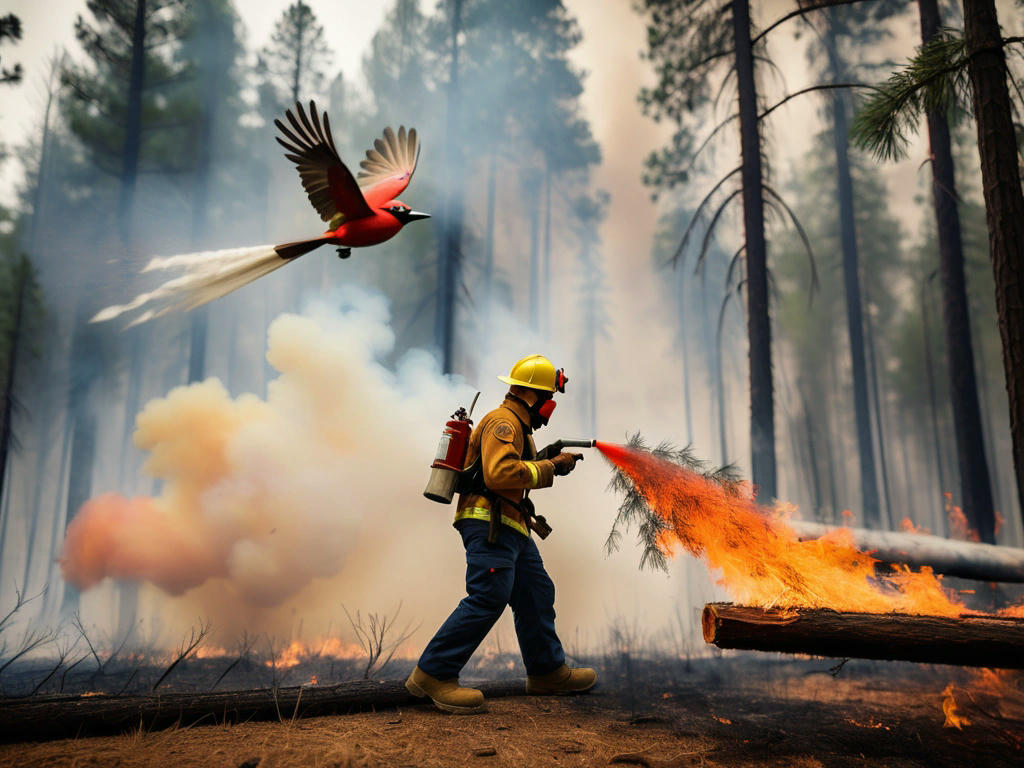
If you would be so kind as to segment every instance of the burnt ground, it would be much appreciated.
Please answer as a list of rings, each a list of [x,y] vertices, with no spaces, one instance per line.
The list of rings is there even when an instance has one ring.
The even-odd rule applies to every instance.
[[[1024,677],[1018,674],[1000,677],[948,667],[853,660],[835,671],[836,661],[738,653],[686,662],[666,659],[642,661],[625,655],[601,661],[602,684],[592,693],[576,697],[518,697],[490,700],[487,714],[460,717],[442,714],[428,705],[307,719],[284,713],[277,723],[189,724],[158,732],[135,731],[121,736],[0,745],[0,764],[19,766],[115,766],[180,765],[267,768],[278,766],[585,766],[615,764],[650,766],[807,766],[1018,766],[1024,764]],[[944,726],[943,690],[952,683],[958,714],[971,721],[962,730]]]

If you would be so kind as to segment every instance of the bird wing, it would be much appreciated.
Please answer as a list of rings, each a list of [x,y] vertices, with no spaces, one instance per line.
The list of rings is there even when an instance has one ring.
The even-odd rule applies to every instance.
[[[365,159],[361,161],[358,182],[368,198],[377,206],[397,197],[408,185],[417,165],[420,149],[416,129],[412,127],[407,133],[404,126],[400,126],[397,134],[389,127],[385,128],[382,138],[375,139],[374,148],[367,150]]]
[[[333,226],[340,226],[341,221],[334,222],[340,213],[345,221],[373,215],[373,211],[368,204],[359,185],[339,156],[334,145],[327,113],[323,113],[322,125],[317,116],[316,104],[311,100],[309,118],[300,103],[295,104],[298,120],[291,110],[286,110],[286,116],[293,130],[289,130],[279,119],[275,119],[275,124],[288,142],[279,137],[274,137],[286,151],[285,156],[296,165],[309,200],[323,221],[331,222]]]

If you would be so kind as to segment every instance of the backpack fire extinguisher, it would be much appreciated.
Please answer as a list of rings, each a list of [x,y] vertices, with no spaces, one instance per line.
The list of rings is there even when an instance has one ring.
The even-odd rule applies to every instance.
[[[460,407],[446,423],[440,440],[424,495],[428,499],[444,504],[450,504],[457,489],[462,476],[473,422],[471,416],[480,393],[477,391],[467,415],[466,408]]]

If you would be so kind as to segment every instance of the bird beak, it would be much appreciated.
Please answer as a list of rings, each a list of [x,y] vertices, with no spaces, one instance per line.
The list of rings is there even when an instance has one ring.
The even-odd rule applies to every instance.
[[[431,215],[423,212],[414,211],[410,211],[404,215],[406,222],[418,220],[423,219],[427,219],[431,218]]]

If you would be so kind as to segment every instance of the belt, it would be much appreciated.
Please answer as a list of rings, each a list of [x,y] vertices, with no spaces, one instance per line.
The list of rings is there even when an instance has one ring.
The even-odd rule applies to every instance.
[[[467,507],[457,513],[455,517],[455,522],[465,519],[476,519],[489,522],[491,518],[491,510],[479,507]],[[525,536],[529,537],[529,531],[523,524],[503,514],[501,514],[501,523],[510,527]]]

